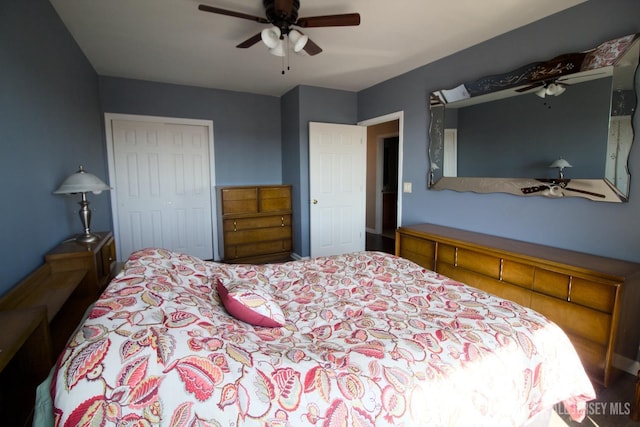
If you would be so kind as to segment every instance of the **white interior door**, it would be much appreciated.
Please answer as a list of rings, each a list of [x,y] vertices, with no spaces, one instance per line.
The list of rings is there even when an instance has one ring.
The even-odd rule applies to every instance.
[[[366,127],[359,126],[311,122],[309,130],[310,140],[310,225],[310,251],[311,257],[331,255],[365,250],[365,210],[366,196],[365,191],[366,169]]]
[[[122,120],[110,120],[113,162],[110,170],[114,207],[119,260],[125,260],[133,251],[148,247],[163,248],[192,255],[204,259],[214,259],[214,242],[212,186],[210,162],[210,128],[202,125],[176,124],[153,121]]]
[[[628,182],[627,159],[631,148],[631,144],[633,140],[633,128],[631,120],[631,116],[615,116],[611,117],[607,150],[607,157],[605,165],[605,177],[619,189],[628,189]]]
[[[443,176],[448,177],[457,177],[457,129],[444,129],[444,149],[443,172]]]

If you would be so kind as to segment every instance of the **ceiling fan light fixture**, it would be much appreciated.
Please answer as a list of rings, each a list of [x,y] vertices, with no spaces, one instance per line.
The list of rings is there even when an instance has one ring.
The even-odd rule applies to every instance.
[[[285,50],[283,42],[279,39],[278,42],[275,47],[271,48],[269,48],[269,53],[270,53],[275,56],[284,57],[285,55]]]
[[[546,94],[554,96],[558,96],[565,92],[566,89],[562,84],[550,83],[546,89]]]
[[[306,45],[309,39],[308,35],[305,35],[294,29],[289,32],[288,36],[292,44],[292,49],[293,47],[294,52],[300,52]]]
[[[275,26],[271,26],[271,27],[263,29],[261,32],[261,38],[264,44],[271,49],[277,49],[278,46],[282,44],[280,39],[281,33],[281,29]]]
[[[543,87],[535,91],[535,96],[536,95],[541,98],[545,98],[547,93],[547,89],[544,87]]]
[[[559,96],[560,95],[566,91],[566,87],[562,85],[557,85],[558,90],[557,88],[555,95],[555,96]]]

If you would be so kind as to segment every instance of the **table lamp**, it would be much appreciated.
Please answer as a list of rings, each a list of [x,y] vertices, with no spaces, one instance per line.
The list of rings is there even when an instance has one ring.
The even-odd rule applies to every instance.
[[[78,171],[67,178],[53,194],[75,194],[80,193],[81,197],[79,215],[85,232],[76,237],[76,241],[83,243],[91,243],[99,240],[99,237],[90,233],[91,211],[86,196],[87,191],[95,194],[99,194],[103,191],[112,189],[94,175],[85,171],[81,164]]]

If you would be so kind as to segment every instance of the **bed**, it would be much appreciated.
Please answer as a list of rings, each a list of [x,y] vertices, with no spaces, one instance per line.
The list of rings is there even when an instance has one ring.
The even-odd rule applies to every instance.
[[[586,403],[596,395],[568,338],[558,327],[534,311],[424,269],[411,261],[382,252],[363,252],[276,264],[256,265],[220,264],[160,249],[146,249],[133,254],[90,311],[58,359],[50,388],[56,425],[276,426],[520,426],[532,422],[562,402],[567,413],[576,421],[584,418]]]

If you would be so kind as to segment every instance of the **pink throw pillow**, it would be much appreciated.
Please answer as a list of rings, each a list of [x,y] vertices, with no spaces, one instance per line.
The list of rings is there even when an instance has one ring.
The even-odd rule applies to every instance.
[[[232,281],[225,285],[219,280],[217,280],[217,288],[221,301],[229,313],[236,318],[245,322],[256,326],[271,327],[282,327],[285,323],[285,317],[280,307],[272,298],[268,290],[264,289],[260,289],[258,285],[240,281]]]

